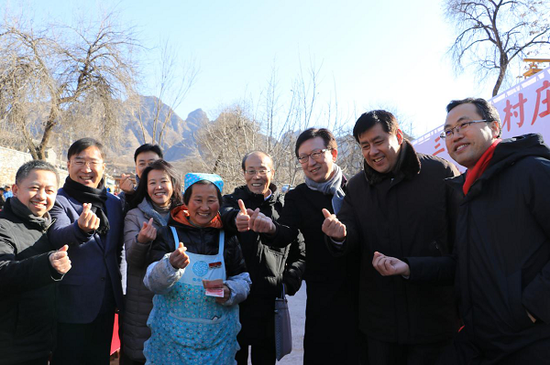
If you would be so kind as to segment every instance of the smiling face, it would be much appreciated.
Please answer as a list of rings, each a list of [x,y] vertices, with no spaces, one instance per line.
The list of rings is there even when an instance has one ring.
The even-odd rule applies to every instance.
[[[245,164],[244,178],[250,191],[257,194],[261,194],[265,197],[269,196],[270,192],[269,187],[274,176],[273,164],[270,158],[262,153],[258,152],[252,154],[246,159]],[[265,171],[265,174],[260,174],[260,171]],[[250,174],[250,172],[255,172],[254,174]]]
[[[202,227],[206,226],[215,218],[218,213],[220,205],[217,189],[213,184],[200,184],[196,183],[189,188],[192,188],[192,192],[187,205],[189,214],[189,220],[196,225]]]
[[[71,156],[67,164],[69,175],[72,180],[88,187],[97,188],[102,178],[105,171],[105,164],[100,151],[96,146],[92,146],[85,149],[79,153]]]
[[[151,200],[157,205],[161,207],[168,207],[173,193],[173,189],[172,182],[170,178],[166,172],[162,170],[151,170],[147,175],[147,192]]]
[[[445,139],[446,147],[449,154],[457,163],[467,168],[472,168],[487,149],[488,149],[499,134],[499,127],[497,122],[490,122],[488,123],[477,123],[471,124],[450,136]],[[481,115],[479,114],[475,105],[471,103],[464,103],[455,107],[448,113],[445,124],[444,130],[452,128],[461,123],[483,119]]]
[[[156,153],[152,151],[147,151],[139,154],[136,158],[136,166],[135,164],[136,175],[140,178],[145,168],[155,161],[159,159],[160,159],[159,155]]]
[[[403,142],[403,136],[401,130],[397,129],[396,133],[392,134],[385,131],[380,123],[376,123],[375,125],[361,134],[358,138],[366,164],[379,173],[384,174],[391,172],[394,168],[397,162],[400,149]]]
[[[327,149],[324,153],[321,154],[317,160],[310,156],[306,162],[300,165],[304,172],[305,176],[316,182],[321,183],[329,180],[334,172],[333,165],[336,160],[338,153],[336,149],[329,149],[328,150],[322,137],[316,137],[304,141],[300,146],[298,152],[298,156],[303,156],[310,155],[314,152],[319,151],[323,149]]]
[[[30,172],[28,176],[18,183],[13,186],[13,194],[22,204],[29,208],[32,213],[37,217],[41,217],[53,207],[57,193],[57,178],[54,172],[45,170],[41,170],[35,169]]]

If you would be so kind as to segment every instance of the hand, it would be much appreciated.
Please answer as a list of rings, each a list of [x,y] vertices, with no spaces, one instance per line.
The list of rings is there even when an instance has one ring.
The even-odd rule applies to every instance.
[[[183,269],[187,267],[190,261],[189,260],[189,256],[185,253],[186,249],[182,242],[180,242],[178,248],[170,254],[169,259],[170,264],[175,268],[178,269]]]
[[[68,272],[71,268],[71,262],[68,256],[67,249],[68,251],[68,245],[64,245],[64,246],[49,255],[49,260],[52,267],[60,274],[64,274]]]
[[[100,224],[100,220],[95,213],[91,211],[92,203],[83,203],[83,210],[78,220],[78,225],[81,230],[87,233],[94,231],[98,229]]]
[[[334,240],[339,242],[344,241],[347,235],[347,231],[345,225],[339,221],[335,214],[331,214],[327,209],[323,208],[322,212],[325,219],[322,225],[322,231],[328,236]]]
[[[401,275],[406,276],[410,276],[410,269],[408,264],[398,259],[391,257],[386,256],[378,252],[375,252],[372,263],[374,268],[383,276]]]
[[[238,203],[240,210],[236,217],[235,221],[236,229],[240,232],[245,232],[249,230],[249,226],[250,216],[248,213],[244,203],[241,199],[240,200],[239,198]]]
[[[147,222],[143,222],[143,225],[138,235],[137,240],[140,243],[147,243],[152,241],[156,238],[157,232],[157,231],[153,224],[153,218],[149,218],[151,219]]]
[[[127,194],[131,194],[134,192],[135,188],[135,180],[132,176],[131,174],[122,174],[119,186],[121,190],[125,192]]]
[[[228,299],[229,300],[231,292],[229,288],[225,283],[223,286],[224,296],[223,298],[219,297],[215,299],[216,302],[220,304],[226,303]]]
[[[271,218],[268,217],[261,213],[259,208],[253,211],[250,209],[247,210],[248,214],[250,215],[249,228],[250,229],[258,233],[264,233],[273,234],[276,232],[276,228]]]

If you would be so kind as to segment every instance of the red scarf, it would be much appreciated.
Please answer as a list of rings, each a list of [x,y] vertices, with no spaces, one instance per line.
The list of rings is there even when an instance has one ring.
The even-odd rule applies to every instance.
[[[189,220],[189,214],[188,209],[185,205],[181,205],[171,210],[171,215],[174,220],[178,222],[188,226],[197,227],[196,225],[192,224]],[[222,228],[223,226],[219,212],[217,214],[205,227]]]
[[[491,145],[483,154],[479,160],[478,160],[473,168],[468,170],[466,174],[466,178],[463,187],[463,193],[466,195],[471,187],[477,179],[481,176],[488,166],[493,156],[496,147],[501,141],[501,139],[496,139]]]

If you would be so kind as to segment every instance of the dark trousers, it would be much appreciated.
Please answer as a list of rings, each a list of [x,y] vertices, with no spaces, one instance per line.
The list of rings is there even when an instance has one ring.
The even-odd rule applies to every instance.
[[[266,339],[263,343],[250,346],[239,341],[239,344],[241,348],[237,353],[235,358],[238,365],[248,365],[248,357],[249,347],[251,350],[251,363],[254,365],[274,365],[276,361],[275,344],[274,339]]]
[[[476,365],[498,362],[499,365],[534,364],[541,365],[546,364],[550,364],[550,338],[542,339],[510,354],[505,354],[501,352],[492,355],[484,353],[480,348],[470,341],[465,331],[460,331],[451,345],[447,347],[439,360],[438,365],[459,365],[463,364]],[[496,355],[500,358],[498,360],[494,359]]]
[[[444,348],[452,341],[450,340],[436,343],[409,345],[380,341],[368,336],[364,336],[363,340],[367,342],[369,365],[435,365]]]
[[[76,324],[58,323],[57,330],[57,345],[53,353],[51,365],[109,365],[110,359],[110,351],[114,321],[114,313],[99,314],[92,323],[86,324]]]

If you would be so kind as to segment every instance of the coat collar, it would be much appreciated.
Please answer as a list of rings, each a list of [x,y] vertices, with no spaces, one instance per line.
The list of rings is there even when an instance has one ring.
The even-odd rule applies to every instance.
[[[374,185],[379,183],[387,178],[393,178],[399,181],[403,179],[411,179],[421,171],[421,165],[418,156],[413,146],[408,140],[404,139],[399,153],[396,165],[390,173],[382,174],[373,169],[364,161],[364,172],[366,180],[369,184]]]

